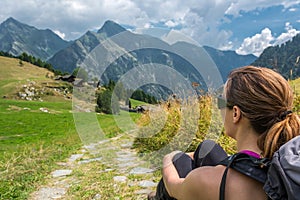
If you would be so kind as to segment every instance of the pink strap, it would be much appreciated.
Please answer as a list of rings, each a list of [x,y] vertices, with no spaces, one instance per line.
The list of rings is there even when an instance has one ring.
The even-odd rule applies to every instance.
[[[258,153],[248,150],[241,150],[240,153],[243,153],[256,158],[260,158],[260,155]]]

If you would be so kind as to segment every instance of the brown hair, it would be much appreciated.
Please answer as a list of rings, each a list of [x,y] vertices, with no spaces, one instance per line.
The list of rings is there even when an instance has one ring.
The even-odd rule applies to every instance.
[[[262,151],[263,157],[271,158],[275,151],[279,149],[280,146],[299,134],[300,128],[300,121],[297,114],[291,112],[293,105],[293,93],[288,82],[279,74],[271,69],[251,66],[246,66],[234,70],[229,74],[225,89],[226,100],[231,104],[236,105],[241,109],[243,116],[249,119],[250,122],[255,131],[260,134],[257,145]]]

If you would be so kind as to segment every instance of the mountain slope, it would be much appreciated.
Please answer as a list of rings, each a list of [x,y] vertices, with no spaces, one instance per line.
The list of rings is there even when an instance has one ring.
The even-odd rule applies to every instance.
[[[294,35],[293,39],[283,44],[269,47],[265,49],[258,59],[253,62],[252,64],[256,66],[262,66],[274,69],[284,76],[286,78],[293,79],[299,77],[300,77],[300,67],[299,69],[300,61],[300,34],[299,34],[295,36]]]
[[[83,61],[91,51],[103,41],[108,38],[121,32],[126,31],[124,28],[117,24],[112,21],[106,21],[103,26],[99,29],[97,33],[88,31],[82,36],[67,47],[59,51],[55,54],[49,59],[49,63],[50,63],[58,69],[62,71],[72,73],[75,68],[78,67],[78,63],[84,62]]]
[[[250,64],[255,61],[258,58],[252,54],[248,55],[240,55],[238,54],[234,51],[223,51],[212,48],[213,47],[204,46],[203,48],[205,49],[214,61],[215,63],[218,67],[224,81],[227,79],[227,76],[230,71],[235,68],[245,66]]]
[[[202,52],[206,50],[216,64],[222,75],[221,79],[225,80],[228,73],[232,68],[248,65],[255,60],[256,57],[252,55],[244,56],[238,55],[234,52],[222,52],[209,47],[202,48],[185,42],[178,42],[171,45],[158,38],[147,35],[133,33],[124,29],[124,28],[112,21],[106,21],[98,32],[88,32],[68,47],[56,53],[49,61],[57,69],[71,73],[77,67],[82,67],[86,62],[90,62],[85,69],[91,78],[97,77],[104,85],[110,80],[117,81],[126,74],[133,73],[142,80],[156,83],[161,74],[165,76],[161,78],[165,80],[164,84],[171,86],[175,79],[167,76],[169,73],[165,71],[158,73],[161,66],[166,66],[180,74],[181,78],[193,82],[198,83],[202,90],[206,90],[208,77],[210,74],[210,80],[215,75],[212,68],[213,62],[209,59],[207,53]],[[144,91],[160,98],[167,89],[162,84],[154,86],[157,91],[154,91],[153,84],[141,87]],[[179,85],[184,83],[178,81],[178,76],[175,82]],[[202,71],[199,73],[199,67],[203,66]],[[149,71],[150,66],[155,67]],[[137,80],[131,80],[137,84]],[[191,60],[196,61],[191,64]],[[138,67],[139,72],[135,71]],[[151,81],[149,77],[152,77]]]
[[[21,23],[13,18],[9,18],[1,24],[0,27],[0,51],[8,52],[16,56],[24,52],[33,56],[41,59],[46,60],[59,50],[65,48],[69,43],[62,39],[49,29],[43,30],[35,29],[37,28]]]
[[[113,39],[115,43],[127,48],[135,49],[135,53],[128,52],[137,60],[148,60],[148,63],[155,58],[157,62],[158,57],[163,58],[163,56],[149,54],[150,48],[146,56],[136,52],[138,49],[146,46],[158,49],[163,49],[172,52],[174,47],[179,49],[181,48],[185,49],[194,48],[190,43],[182,42],[172,45],[170,45],[157,38],[146,35],[133,34],[114,22],[112,21],[108,21],[95,33],[89,31],[71,45],[68,47],[56,53],[49,61],[55,67],[63,71],[71,72],[85,59],[89,52],[90,52],[102,42],[109,38]],[[218,67],[224,79],[226,78],[228,72],[232,69],[241,66],[248,65],[254,61],[256,57],[252,55],[247,55],[245,56],[239,55],[232,51],[222,51],[206,46],[203,48],[206,50]],[[142,51],[145,53],[148,51]],[[121,48],[123,47],[116,47]]]

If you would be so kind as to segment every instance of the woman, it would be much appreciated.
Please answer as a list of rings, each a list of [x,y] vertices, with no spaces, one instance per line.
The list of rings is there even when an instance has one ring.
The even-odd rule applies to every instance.
[[[225,107],[221,108],[224,115],[224,124],[225,134],[233,138],[237,141],[237,150],[254,157],[271,158],[274,153],[282,144],[299,135],[300,123],[298,116],[292,112],[293,94],[288,82],[279,74],[270,69],[251,66],[246,66],[232,71],[229,75],[224,88],[224,99],[226,99]],[[148,199],[184,199],[191,200],[195,199],[214,200],[219,200],[220,191],[220,184],[226,167],[218,164],[219,160],[225,157],[224,153],[218,146],[214,145],[207,155],[208,159],[213,161],[208,164],[204,163],[194,164],[199,162],[198,156],[203,146],[202,143],[194,154],[180,154],[173,152],[165,156],[163,160],[163,167],[162,171],[163,177],[157,188],[157,194],[148,196]],[[227,178],[225,188],[225,200],[259,200],[268,199],[263,189],[263,184],[230,168],[227,174]],[[191,166],[189,172],[186,171],[189,165]],[[185,174],[180,172],[185,170]],[[200,163],[204,160],[200,159]]]

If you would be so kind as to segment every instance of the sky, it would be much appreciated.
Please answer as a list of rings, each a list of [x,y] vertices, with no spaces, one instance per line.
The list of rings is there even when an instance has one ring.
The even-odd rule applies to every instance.
[[[170,30],[175,30],[196,41],[200,45],[207,45],[222,50],[233,50],[242,55],[249,54],[253,54],[259,56],[266,47],[281,44],[287,41],[300,32],[300,0],[190,0],[83,0],[0,0],[0,23],[4,22],[7,18],[12,17],[21,22],[35,27],[39,29],[45,29],[49,28],[65,40],[75,40],[89,30],[99,30],[106,20],[112,20],[126,28],[132,31],[140,29],[156,28]]]

